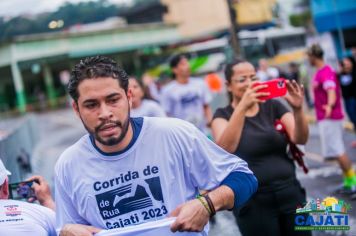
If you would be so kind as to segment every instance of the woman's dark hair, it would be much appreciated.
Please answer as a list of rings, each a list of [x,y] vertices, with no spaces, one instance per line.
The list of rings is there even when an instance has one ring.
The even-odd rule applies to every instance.
[[[226,65],[225,68],[224,75],[225,73],[225,78],[228,83],[231,83],[231,79],[233,75],[233,67],[239,64],[244,63],[249,63],[248,61],[241,59],[235,59],[234,61]]]
[[[224,75],[225,73],[225,78],[228,84],[232,83],[231,82],[232,77],[234,72],[233,69],[236,65],[243,63],[249,63],[249,62],[243,59],[235,59],[233,62],[229,63],[225,66]],[[228,92],[229,100],[231,103],[233,98],[231,92]]]
[[[77,103],[79,96],[78,87],[80,83],[84,80],[89,79],[95,79],[101,77],[110,77],[118,80],[119,86],[124,89],[125,93],[127,93],[128,87],[128,76],[126,72],[120,67],[117,64],[113,59],[103,56],[96,56],[92,57],[88,57],[76,64],[74,68],[71,73],[70,79],[68,85],[68,91],[73,100]]]

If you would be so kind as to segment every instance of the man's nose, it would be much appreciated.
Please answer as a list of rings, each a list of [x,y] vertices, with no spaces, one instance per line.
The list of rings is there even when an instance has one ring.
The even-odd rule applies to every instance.
[[[112,117],[113,114],[110,107],[105,104],[102,104],[100,107],[100,112],[99,117],[100,119],[104,119],[104,120]]]

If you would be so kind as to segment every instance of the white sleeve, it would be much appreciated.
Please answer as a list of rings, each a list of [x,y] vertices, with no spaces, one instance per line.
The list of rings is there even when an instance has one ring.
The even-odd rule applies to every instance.
[[[66,224],[80,224],[89,225],[89,223],[79,215],[72,201],[73,201],[68,194],[64,186],[59,179],[56,172],[55,177],[55,192],[56,214],[56,223],[57,231],[59,232],[62,227]]]
[[[213,189],[219,186],[226,177],[232,172],[237,171],[252,174],[252,171],[248,168],[248,164],[240,158],[227,152],[210,140],[200,131],[192,125],[188,124],[184,125],[189,127],[181,127],[186,130],[184,135],[189,137],[183,137],[181,148],[183,155],[184,162],[188,165],[187,168],[191,177],[192,182],[194,186],[200,189],[209,190]]]

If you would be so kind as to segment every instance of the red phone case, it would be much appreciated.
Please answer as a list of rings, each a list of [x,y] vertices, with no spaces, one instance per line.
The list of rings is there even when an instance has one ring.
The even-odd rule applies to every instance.
[[[287,91],[287,88],[285,79],[281,78],[277,78],[277,79],[270,80],[265,82],[257,82],[254,86],[255,88],[255,86],[263,84],[268,85],[268,87],[258,90],[258,92],[268,92],[271,94],[268,96],[263,96],[259,97],[259,99],[264,100],[273,99],[271,98],[280,97],[286,95]]]

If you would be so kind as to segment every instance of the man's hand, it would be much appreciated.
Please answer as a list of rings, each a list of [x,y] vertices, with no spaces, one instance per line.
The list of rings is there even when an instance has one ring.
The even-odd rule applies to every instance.
[[[52,198],[50,188],[48,184],[42,176],[33,176],[26,180],[28,181],[34,181],[32,187],[35,193],[36,199],[29,199],[29,202],[32,202],[36,200],[37,199],[41,205],[49,208],[53,210],[55,210],[55,204]]]
[[[208,223],[210,216],[207,210],[203,205],[198,199],[194,199],[183,204],[177,207],[170,215],[172,217],[176,217],[176,219],[171,226],[171,231],[174,232],[178,231],[181,232],[185,231],[192,232],[201,232],[204,228],[204,226]]]
[[[66,224],[62,229],[60,233],[60,236],[91,236],[101,231],[101,229],[92,226],[77,224]]]

